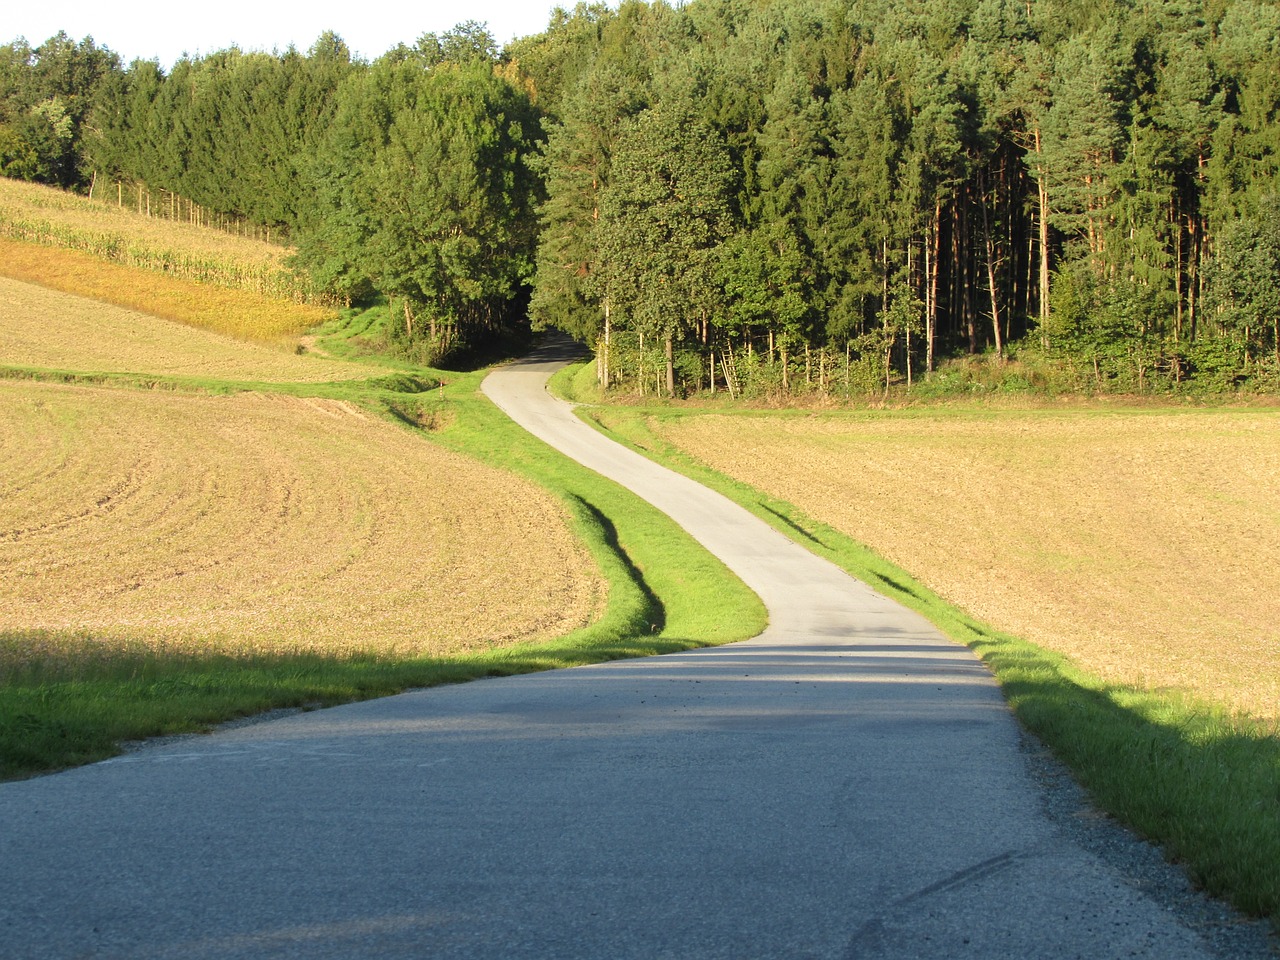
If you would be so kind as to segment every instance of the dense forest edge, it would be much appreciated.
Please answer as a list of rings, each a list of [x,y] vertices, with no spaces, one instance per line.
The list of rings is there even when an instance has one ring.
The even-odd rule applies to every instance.
[[[60,34],[35,47],[20,39],[0,48],[0,173],[85,193],[105,202],[289,241],[316,294],[338,303],[387,302],[387,338],[405,357],[436,364],[529,328],[559,327],[596,349],[598,382],[630,392],[677,396],[703,391],[757,399],[809,394],[850,397],[913,389],[1036,389],[1077,392],[1273,392],[1280,387],[1280,4],[1263,0],[949,0],[945,2],[697,0],[678,6],[632,1],[555,10],[545,31],[501,47],[474,21],[362,62],[331,32],[304,53],[225,50],[163,68]]]

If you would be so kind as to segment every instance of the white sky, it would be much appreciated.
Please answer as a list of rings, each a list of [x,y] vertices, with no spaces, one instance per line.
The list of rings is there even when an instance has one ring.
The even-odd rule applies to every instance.
[[[126,65],[135,58],[158,59],[166,72],[182,54],[203,55],[235,45],[244,50],[283,51],[291,44],[304,53],[324,30],[334,30],[355,54],[371,61],[401,41],[410,45],[425,32],[440,33],[467,19],[485,22],[500,46],[515,38],[544,31],[555,6],[573,7],[572,0],[471,0],[459,4],[432,0],[307,0],[286,4],[275,0],[211,0],[177,5],[170,0],[5,0],[0,16],[0,45],[24,37],[34,47],[62,30],[77,42],[88,36],[119,55]]]

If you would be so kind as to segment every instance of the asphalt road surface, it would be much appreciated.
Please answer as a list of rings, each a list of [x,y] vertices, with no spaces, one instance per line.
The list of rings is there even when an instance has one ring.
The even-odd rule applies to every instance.
[[[490,375],[485,391],[530,431],[664,508],[728,563],[767,602],[771,626],[754,641],[714,649],[426,690],[152,745],[104,763],[0,787],[0,958],[20,958],[733,958],[1199,958],[1223,954],[1143,879],[1075,838],[1053,805],[993,680],[968,651],[718,496],[607,441],[546,394],[543,382],[563,359],[555,349]]]

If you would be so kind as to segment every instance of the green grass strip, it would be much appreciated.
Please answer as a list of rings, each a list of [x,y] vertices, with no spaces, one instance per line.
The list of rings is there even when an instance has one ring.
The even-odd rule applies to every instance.
[[[630,616],[623,630],[631,636],[657,638],[671,649],[717,644],[749,638],[764,630],[767,620],[762,602],[723,565],[664,514],[624,488],[561,455],[514,424],[478,392],[483,373],[451,383],[440,402],[450,409],[434,418],[449,425],[433,435],[437,441],[496,466],[522,474],[562,497],[570,505],[585,541],[592,546],[594,556],[611,581],[641,591],[648,604],[631,610],[638,599],[625,601]],[[438,394],[426,395],[426,403],[437,402]]]
[[[666,442],[649,427],[652,418],[698,415],[687,411],[609,406],[586,411],[584,419],[643,453],[723,493],[805,547],[830,560],[885,595],[926,616],[948,637],[971,648],[992,670],[1019,721],[1065,763],[1100,808],[1162,848],[1169,860],[1183,864],[1194,882],[1248,915],[1265,918],[1280,932],[1280,739],[1274,725],[1236,716],[1188,697],[1107,683],[1075,667],[1067,658],[986,626],[945,601],[907,573],[831,527],[808,518],[798,509],[708,468]],[[559,382],[572,391],[574,374]]]
[[[517,645],[464,655],[401,660],[370,657],[329,658],[306,655],[254,658],[166,657],[141,647],[106,660],[92,658],[92,636],[75,637],[87,654],[70,664],[49,665],[0,679],[0,781],[68,767],[118,755],[122,742],[204,730],[219,722],[279,708],[315,708],[427,686],[668,652],[752,637],[766,625],[763,605],[737,578],[664,515],[617,485],[570,461],[520,429],[479,393],[481,374],[447,375],[450,387],[411,394],[385,389],[384,383],[295,387],[276,384],[280,392],[339,393],[419,431],[417,424],[449,424],[430,436],[435,442],[527,477],[564,499],[574,527],[610,585],[607,608],[599,621],[550,643]],[[0,633],[0,645],[28,646],[50,638],[33,630]],[[112,379],[119,389],[142,388],[144,384]]]
[[[556,641],[507,647],[460,656],[399,660],[375,657],[280,656],[253,658],[160,656],[142,646],[107,658],[95,657],[92,636],[71,637],[85,653],[70,663],[45,665],[0,679],[0,779],[11,779],[104,759],[119,753],[121,742],[203,730],[221,722],[278,708],[310,708],[393,694],[407,689],[668,652],[747,638],[763,630],[766,614],[757,597],[662,513],[617,485],[559,455],[515,425],[478,392],[483,374],[440,374],[451,381],[447,388],[405,394],[401,383],[388,384],[254,385],[264,391],[324,393],[330,390],[419,431],[417,424],[444,425],[430,436],[437,443],[532,479],[565,500],[573,526],[609,583],[608,606],[599,621]],[[42,645],[50,638],[35,631],[0,633],[0,647]],[[144,383],[112,382],[121,389],[145,388]],[[435,373],[419,370],[423,383]]]

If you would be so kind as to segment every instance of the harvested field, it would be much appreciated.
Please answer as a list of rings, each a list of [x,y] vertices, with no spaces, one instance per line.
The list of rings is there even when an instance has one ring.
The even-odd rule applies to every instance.
[[[363,379],[383,373],[383,369],[242,342],[213,332],[186,327],[158,317],[0,276],[0,364],[70,371],[139,373],[262,382],[316,382],[347,379]]]
[[[1065,654],[1105,679],[1155,689],[1176,689],[1258,717],[1280,720],[1280,416],[1273,411],[1193,411],[934,413],[856,416],[699,416],[652,420],[651,426],[661,437],[725,474],[795,505],[909,571],[947,599],[996,627]]]
[[[529,483],[457,456],[344,403],[266,395],[193,396],[0,381],[0,632],[11,638],[0,649],[0,673],[37,661],[47,664],[139,645],[166,654],[374,653],[398,657],[456,652],[562,635],[590,621],[602,607],[605,586],[567,527],[566,512],[552,497]]]

